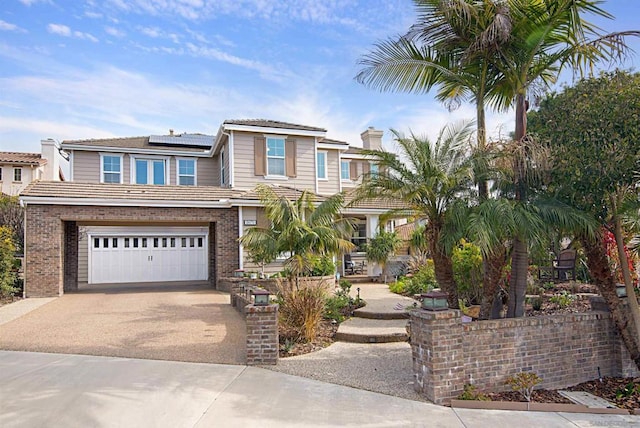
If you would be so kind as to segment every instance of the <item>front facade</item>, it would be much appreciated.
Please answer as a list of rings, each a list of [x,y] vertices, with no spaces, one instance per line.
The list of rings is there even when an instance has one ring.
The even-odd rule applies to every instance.
[[[254,269],[237,240],[246,228],[259,224],[264,218],[262,207],[253,189],[257,183],[272,185],[277,192],[296,199],[304,190],[315,193],[319,199],[355,187],[363,174],[376,168],[360,151],[344,142],[326,138],[326,129],[267,120],[229,120],[222,124],[216,136],[197,134],[174,134],[112,139],[64,141],[61,146],[69,156],[70,168],[69,182],[60,183],[42,181],[34,183],[22,192],[22,201],[26,208],[26,256],[25,292],[27,296],[50,296],[77,289],[78,284],[126,283],[180,281],[208,281],[215,287],[219,278],[232,275],[236,269]],[[377,231],[379,215],[388,209],[377,203],[362,203],[347,210],[347,214],[358,219],[359,225],[354,233],[354,242],[360,244]],[[380,149],[382,133],[371,128],[362,133],[364,148]]]
[[[65,161],[59,153],[59,148],[54,140],[48,139],[41,141],[42,153],[10,152],[0,152],[0,192],[6,195],[15,196],[24,190],[31,182],[39,180],[58,181],[65,179],[60,168],[60,163]]]

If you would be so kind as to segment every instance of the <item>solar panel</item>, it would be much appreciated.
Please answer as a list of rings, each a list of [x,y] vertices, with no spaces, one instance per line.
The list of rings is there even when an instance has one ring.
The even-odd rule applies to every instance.
[[[184,134],[166,135],[151,135],[149,139],[149,144],[152,145],[180,146],[202,148],[210,148],[213,144],[215,136],[199,134],[190,134],[182,133]]]

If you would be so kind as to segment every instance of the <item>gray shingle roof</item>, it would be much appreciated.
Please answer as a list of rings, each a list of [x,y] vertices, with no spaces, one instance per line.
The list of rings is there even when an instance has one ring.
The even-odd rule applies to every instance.
[[[91,147],[111,147],[127,149],[140,149],[159,150],[174,151],[203,152],[203,148],[182,147],[155,145],[149,144],[149,136],[139,136],[137,137],[111,138],[101,139],[71,140],[66,140],[62,142],[62,147],[73,145],[77,145]]]
[[[240,192],[231,189],[214,186],[153,186],[147,185],[65,182],[54,182],[38,181],[32,183],[21,192],[21,196],[57,198],[86,198],[115,200],[119,199],[126,200],[159,200],[182,201],[218,201],[222,199],[229,199]]]
[[[225,120],[224,124],[249,126],[262,127],[276,128],[298,130],[311,131],[326,132],[326,129],[322,128],[303,125],[284,122],[272,120],[260,119],[233,119],[231,120]]]
[[[7,163],[25,165],[35,165],[37,166],[46,164],[46,159],[43,159],[39,153],[12,152],[0,152],[0,163]]]

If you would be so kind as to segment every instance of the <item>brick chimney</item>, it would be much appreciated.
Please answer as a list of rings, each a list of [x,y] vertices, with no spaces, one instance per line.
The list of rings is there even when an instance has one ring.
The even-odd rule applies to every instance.
[[[383,131],[377,130],[373,127],[369,127],[368,129],[361,133],[361,138],[363,142],[363,149],[378,150],[382,148],[382,141]]]

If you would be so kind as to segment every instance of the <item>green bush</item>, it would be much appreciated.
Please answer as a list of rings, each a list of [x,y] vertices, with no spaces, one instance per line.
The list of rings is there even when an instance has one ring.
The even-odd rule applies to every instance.
[[[425,264],[420,267],[418,271],[411,276],[403,277],[397,281],[389,285],[390,291],[398,294],[411,295],[425,293],[437,287],[437,282],[435,276],[435,271],[433,261],[432,259],[428,259]]]
[[[406,294],[406,283],[408,279],[406,277],[402,277],[397,280],[398,281],[393,282],[388,285],[389,289],[392,293],[401,294]]]
[[[314,259],[312,269],[309,276],[324,276],[333,275],[335,272],[335,265],[331,257],[325,256],[321,256],[323,257],[318,257]]]
[[[479,247],[471,243],[467,242],[463,239],[457,247],[453,249],[452,258],[453,270],[459,298],[470,304],[474,304],[479,303],[482,297],[482,283],[483,273],[481,252]]]
[[[7,297],[14,295],[19,290],[16,286],[17,282],[16,274],[16,270],[14,269],[15,261],[14,253],[16,248],[12,238],[12,231],[8,227],[0,226],[0,296]]]
[[[327,299],[325,304],[324,313],[324,318],[334,320],[339,323],[343,322],[347,317],[351,307],[352,303],[352,299],[346,296],[342,295],[337,295]]]
[[[566,291],[562,291],[561,293],[556,294],[550,298],[550,302],[554,304],[558,307],[562,309],[566,308],[571,305],[576,298],[576,296],[571,294]]]

